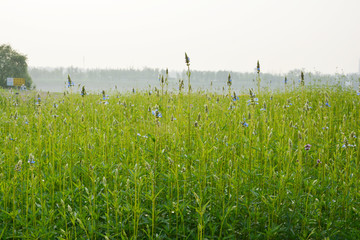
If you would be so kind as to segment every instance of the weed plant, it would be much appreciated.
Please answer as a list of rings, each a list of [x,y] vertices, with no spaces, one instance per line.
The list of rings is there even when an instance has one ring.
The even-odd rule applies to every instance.
[[[161,91],[134,91],[130,93],[88,94],[83,87],[81,93],[49,94],[32,92],[16,94],[2,90],[0,100],[0,238],[49,239],[360,239],[360,189],[359,108],[360,96],[351,89],[337,87],[333,88],[312,85],[280,92],[263,91],[255,96],[253,91],[232,96],[229,83],[229,95],[200,91],[181,92],[185,84],[180,80],[179,91],[164,91],[164,81],[162,76]],[[190,68],[187,69],[190,84]]]

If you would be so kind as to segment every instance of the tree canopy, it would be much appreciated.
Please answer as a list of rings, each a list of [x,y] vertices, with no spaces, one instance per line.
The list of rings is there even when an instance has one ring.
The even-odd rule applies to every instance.
[[[17,52],[9,45],[4,44],[0,46],[0,87],[7,87],[6,83],[8,78],[24,78],[26,87],[30,88],[32,84],[32,80],[28,72],[27,57]]]

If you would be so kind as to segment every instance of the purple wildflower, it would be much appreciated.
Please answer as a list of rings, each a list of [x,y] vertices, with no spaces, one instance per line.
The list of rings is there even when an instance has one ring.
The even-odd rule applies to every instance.
[[[162,114],[157,110],[159,109],[156,109],[152,111],[152,114],[157,118],[161,118],[162,116]]]

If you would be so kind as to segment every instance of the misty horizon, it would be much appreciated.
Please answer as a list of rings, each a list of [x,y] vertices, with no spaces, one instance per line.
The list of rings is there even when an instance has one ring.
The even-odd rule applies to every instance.
[[[147,91],[160,86],[159,78],[166,77],[166,69],[154,68],[145,68],[137,69],[133,68],[113,69],[85,69],[73,67],[66,68],[62,67],[55,68],[47,67],[38,68],[30,67],[29,72],[37,89],[45,91],[60,92],[66,90],[67,77],[70,76],[72,80],[78,88],[84,86],[89,90],[97,92],[103,90],[110,90],[116,87],[122,91],[129,91],[135,89]],[[257,72],[237,72],[224,70],[214,71],[201,71],[192,69],[191,81],[193,89],[200,90],[220,91],[225,88],[228,76],[230,73],[233,80],[233,89],[236,91],[246,91],[250,88],[256,88],[255,80],[257,76]],[[347,74],[341,73],[329,75],[316,72],[308,72],[304,71],[306,84],[339,84],[343,86],[350,84],[355,87],[359,84],[359,74]],[[262,87],[269,89],[284,89],[284,77],[287,77],[289,84],[292,88],[299,84],[301,69],[295,69],[285,74],[260,73],[262,80]],[[168,69],[168,89],[172,91],[177,91],[179,80],[183,79],[186,85],[186,70],[178,71]]]
[[[95,0],[88,1],[80,0],[47,1],[3,0],[2,5],[3,12],[0,16],[0,22],[5,23],[2,27],[0,44],[10,44],[14,49],[28,57],[28,65],[36,67],[43,66],[55,67],[62,66],[71,66],[89,69],[98,68],[112,69],[117,68],[167,68],[179,71],[185,69],[184,52],[188,52],[191,62],[191,68],[201,71],[231,70],[237,72],[252,72],[258,59],[261,63],[263,72],[272,73],[285,73],[293,69],[300,69],[327,74],[359,72],[360,44],[360,34],[358,30],[360,2],[356,0],[340,1],[336,0],[302,1],[298,0],[290,1],[281,0],[273,1],[248,1],[242,2],[231,0],[220,1],[213,0],[185,1],[177,2],[162,0],[149,1],[139,0],[128,2],[105,0],[100,2]]]

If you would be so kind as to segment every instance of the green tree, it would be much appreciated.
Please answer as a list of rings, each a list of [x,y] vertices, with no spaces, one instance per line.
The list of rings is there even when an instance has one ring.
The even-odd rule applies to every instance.
[[[4,87],[3,88],[7,87],[6,82],[8,77],[19,78],[24,78],[25,80],[25,84],[27,88],[30,88],[32,84],[32,80],[28,72],[27,58],[26,56],[19,53],[12,49],[10,45],[8,45],[2,44],[4,45],[0,45],[0,87]]]

